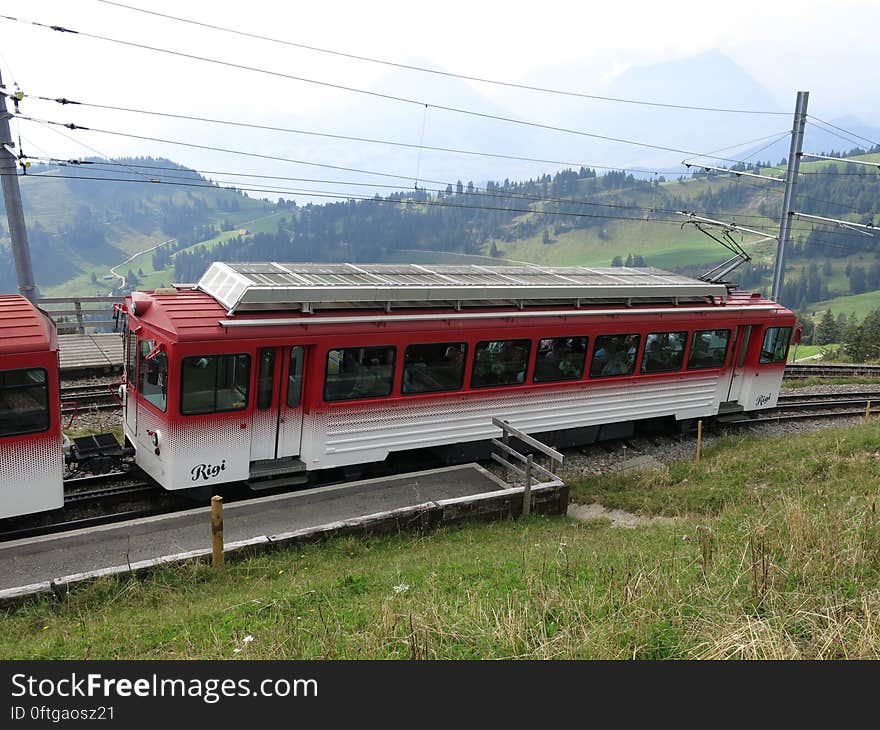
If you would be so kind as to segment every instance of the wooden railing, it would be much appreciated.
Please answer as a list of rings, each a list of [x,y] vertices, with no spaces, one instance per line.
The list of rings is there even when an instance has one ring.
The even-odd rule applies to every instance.
[[[533,486],[555,486],[563,483],[553,470],[554,461],[558,466],[562,465],[564,457],[561,453],[514,427],[505,420],[493,416],[492,424],[502,430],[502,441],[492,438],[491,443],[502,454],[492,453],[492,459],[523,479],[523,498],[522,515],[529,516],[531,509],[531,490]],[[546,468],[534,461],[534,451],[547,455],[548,459]],[[511,446],[511,437],[522,443],[529,452],[525,454]],[[519,461],[522,466],[515,465],[510,459]]]
[[[83,297],[55,297],[41,298],[38,302],[39,307],[46,311],[56,324],[59,334],[85,334],[87,330],[90,332],[111,331],[115,323],[113,305],[123,301],[122,297],[106,296],[85,296]]]

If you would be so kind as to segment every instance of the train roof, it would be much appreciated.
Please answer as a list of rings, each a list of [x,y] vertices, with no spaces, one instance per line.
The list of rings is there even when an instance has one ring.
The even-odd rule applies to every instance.
[[[172,341],[193,341],[232,337],[238,338],[280,336],[290,332],[289,327],[306,324],[315,326],[377,322],[471,319],[506,317],[543,317],[611,314],[713,312],[720,314],[761,310],[778,314],[788,312],[785,308],[755,293],[724,290],[726,298],[707,296],[672,303],[661,299],[645,297],[626,302],[593,299],[577,302],[572,300],[486,301],[455,309],[454,302],[438,300],[428,309],[401,303],[391,307],[351,303],[344,311],[340,307],[309,313],[298,310],[283,312],[276,308],[263,311],[247,311],[230,315],[226,305],[193,285],[179,285],[175,288],[133,293],[126,303],[128,311],[141,321],[166,333]],[[649,269],[647,276],[657,275],[658,269]],[[646,271],[642,269],[623,269],[632,273]]]
[[[40,310],[26,298],[20,295],[0,295],[0,354],[8,354],[57,350],[57,338],[54,327],[47,315]]]
[[[700,302],[709,297],[725,300],[729,291],[724,284],[712,283],[653,268],[609,267],[552,267],[532,265],[510,266],[387,264],[329,264],[265,262],[235,263],[214,262],[196,286],[222,304],[230,315],[246,311],[295,310],[310,312],[325,309],[382,308],[389,310],[393,307],[419,308],[524,305],[553,305],[561,303],[667,303]]]

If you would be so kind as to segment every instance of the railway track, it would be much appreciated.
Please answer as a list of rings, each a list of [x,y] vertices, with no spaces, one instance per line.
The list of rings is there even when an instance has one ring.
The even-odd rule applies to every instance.
[[[850,364],[817,364],[815,365],[787,365],[784,374],[784,379],[804,379],[813,377],[824,378],[869,377],[880,377],[880,365]]]
[[[182,500],[145,479],[136,472],[117,471],[106,474],[70,478],[64,480],[64,507],[59,510],[0,521],[0,542],[50,534],[57,532],[98,526],[114,522],[159,514],[182,506]]]
[[[0,542],[69,530],[90,527],[192,507],[193,502],[162,489],[142,476],[139,472],[116,471],[105,474],[74,477],[64,480],[65,506],[60,510],[30,518],[14,518],[0,522]],[[869,400],[873,411],[880,417],[880,390],[866,391],[854,392],[810,394],[787,394],[780,396],[776,408],[758,412],[754,415],[732,414],[718,417],[714,422],[723,426],[742,426],[821,418],[848,418],[864,416]],[[341,478],[319,480],[320,484],[339,482]],[[247,498],[254,495],[243,491],[239,498]],[[386,469],[390,475],[401,469]],[[98,386],[89,386],[93,390],[99,390]]]
[[[133,476],[128,472],[121,471],[100,475],[72,478],[64,480],[65,500],[65,508],[71,505],[105,500],[111,498],[120,498],[138,495],[164,493],[157,485],[137,476]]]
[[[117,409],[122,406],[115,394],[110,388],[111,382],[90,385],[61,387],[60,392],[62,407],[62,413],[72,413],[89,410],[108,410]]]
[[[779,397],[776,408],[744,414],[730,414],[717,417],[717,423],[725,425],[741,425],[823,418],[845,418],[865,416],[871,403],[871,414],[880,415],[880,391],[864,391],[858,392],[783,395]]]

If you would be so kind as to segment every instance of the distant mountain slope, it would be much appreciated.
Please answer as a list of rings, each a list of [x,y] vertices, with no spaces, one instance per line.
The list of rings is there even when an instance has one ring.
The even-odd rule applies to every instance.
[[[349,200],[318,205],[256,200],[233,190],[218,188],[192,171],[165,160],[125,160],[125,164],[175,168],[165,180],[196,187],[161,185],[146,181],[118,182],[106,178],[135,176],[116,167],[36,168],[22,182],[38,283],[48,294],[67,295],[106,292],[120,283],[103,279],[113,265],[132,287],[149,288],[177,281],[195,281],[214,260],[387,261],[512,261],[559,264],[606,265],[628,261],[699,274],[730,256],[727,250],[674,213],[684,209],[776,233],[781,195],[778,188],[714,173],[673,180],[644,180],[622,172],[599,173],[591,168],[569,169],[520,181],[489,182],[483,187],[456,185],[437,195],[422,189],[363,200]],[[799,222],[794,226],[782,302],[802,310],[835,297],[880,289],[880,262],[871,242],[857,233]],[[876,200],[880,200],[880,176],[852,174],[857,166],[826,162],[803,162],[803,171],[848,174],[806,175],[797,188],[804,210],[816,214],[878,224]],[[748,235],[743,241],[753,260],[734,275],[744,286],[768,289],[776,243],[751,244]],[[0,249],[0,290],[16,290],[8,249]],[[77,175],[76,179],[54,179],[54,174]],[[880,160],[879,153],[864,159]]]
[[[117,160],[111,166],[97,159],[91,164],[75,166],[35,165],[19,180],[38,287],[45,288],[94,271],[98,280],[112,265],[121,263],[132,253],[171,238],[192,238],[196,231],[207,226],[221,226],[225,219],[231,220],[263,211],[268,204],[226,188],[213,187],[211,182],[195,172],[166,159],[139,158]],[[0,200],[4,223],[0,227],[0,292],[18,291],[9,250],[4,208]],[[149,180],[161,178],[193,187],[157,184]],[[148,166],[171,169],[152,170]]]

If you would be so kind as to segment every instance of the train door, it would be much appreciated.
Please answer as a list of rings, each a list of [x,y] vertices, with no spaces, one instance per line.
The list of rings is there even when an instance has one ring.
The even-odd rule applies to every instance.
[[[126,382],[125,389],[125,419],[127,427],[132,435],[137,435],[137,399],[135,395],[137,379],[136,375],[138,338],[134,331],[128,330],[125,375]]]
[[[279,412],[275,458],[299,455],[301,442],[303,418],[303,403],[304,363],[305,349],[302,345],[283,348],[283,386],[280,390]]]
[[[277,348],[262,348],[258,351],[257,408],[251,445],[251,460],[256,461],[295,456],[299,455],[303,420],[302,395],[305,350],[303,345]]]
[[[745,362],[753,326],[751,325],[737,325],[735,336],[733,357],[731,361],[731,369],[732,373],[727,400],[728,402],[738,400],[741,390],[744,378]]]

